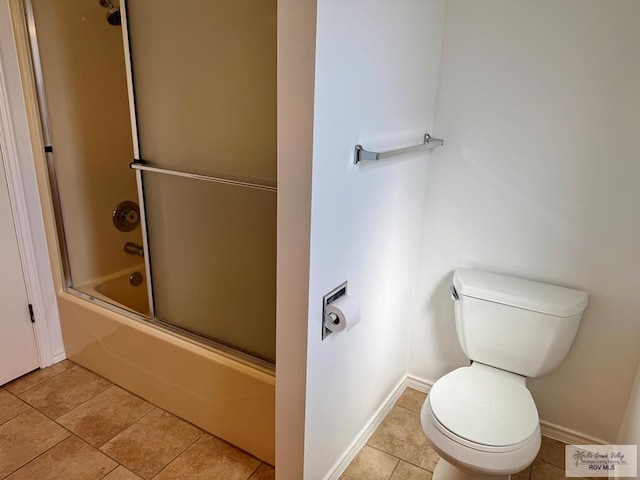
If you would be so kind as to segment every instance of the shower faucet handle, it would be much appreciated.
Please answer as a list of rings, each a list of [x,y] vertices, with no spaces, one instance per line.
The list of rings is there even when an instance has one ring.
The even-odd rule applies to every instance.
[[[124,232],[129,232],[136,228],[140,222],[140,214],[138,205],[134,202],[130,201],[123,201],[116,206],[112,213],[113,222],[117,229]]]
[[[125,253],[140,256],[140,257],[144,257],[144,251],[143,246],[137,244],[133,242],[128,242],[124,245],[124,249]]]

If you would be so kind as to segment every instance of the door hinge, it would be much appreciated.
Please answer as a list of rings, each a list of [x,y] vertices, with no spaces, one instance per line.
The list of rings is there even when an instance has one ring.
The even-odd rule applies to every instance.
[[[30,317],[31,322],[34,323],[35,323],[35,319],[34,312],[32,304],[29,304],[28,306]]]

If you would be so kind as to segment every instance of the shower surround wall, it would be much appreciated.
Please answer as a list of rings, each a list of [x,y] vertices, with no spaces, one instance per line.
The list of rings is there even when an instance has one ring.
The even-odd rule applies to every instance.
[[[638,55],[640,3],[634,0],[576,0],[531,2],[527,0],[452,0],[448,1],[434,132],[446,139],[446,146],[434,152],[427,184],[420,273],[417,284],[409,372],[430,381],[467,362],[457,343],[448,286],[455,267],[479,268],[587,290],[590,301],[571,352],[558,369],[545,376],[528,382],[543,421],[609,443],[616,439],[640,356],[640,298],[638,294],[639,236],[637,134],[640,129],[640,59]]]
[[[32,0],[37,31],[55,162],[74,287],[141,263],[139,258],[122,252],[126,241],[141,243],[140,228],[128,233],[120,232],[114,226],[111,219],[112,211],[118,203],[124,200],[137,201],[135,176],[128,166],[133,157],[121,28],[109,25],[105,18],[105,11],[96,0]]]

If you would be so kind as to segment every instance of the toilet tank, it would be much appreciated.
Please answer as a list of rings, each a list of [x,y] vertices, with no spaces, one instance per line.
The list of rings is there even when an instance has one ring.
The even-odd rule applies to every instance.
[[[559,365],[566,356],[575,338],[584,310],[588,303],[588,295],[583,291],[486,272],[460,268],[454,272],[452,292],[454,297],[456,330],[461,347],[469,359],[528,377],[537,377],[547,373]]]

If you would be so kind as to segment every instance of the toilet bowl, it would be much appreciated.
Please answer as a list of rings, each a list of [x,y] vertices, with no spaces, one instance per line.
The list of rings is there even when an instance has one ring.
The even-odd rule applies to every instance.
[[[433,480],[470,480],[506,478],[525,469],[533,462],[540,448],[541,440],[538,412],[534,401],[526,386],[526,378],[541,376],[554,368],[565,358],[575,337],[587,300],[586,292],[491,273],[459,268],[454,274],[452,296],[455,302],[456,331],[462,348],[472,362],[470,366],[452,371],[435,382],[421,409],[421,422],[424,433],[435,450],[441,457],[433,473]]]

